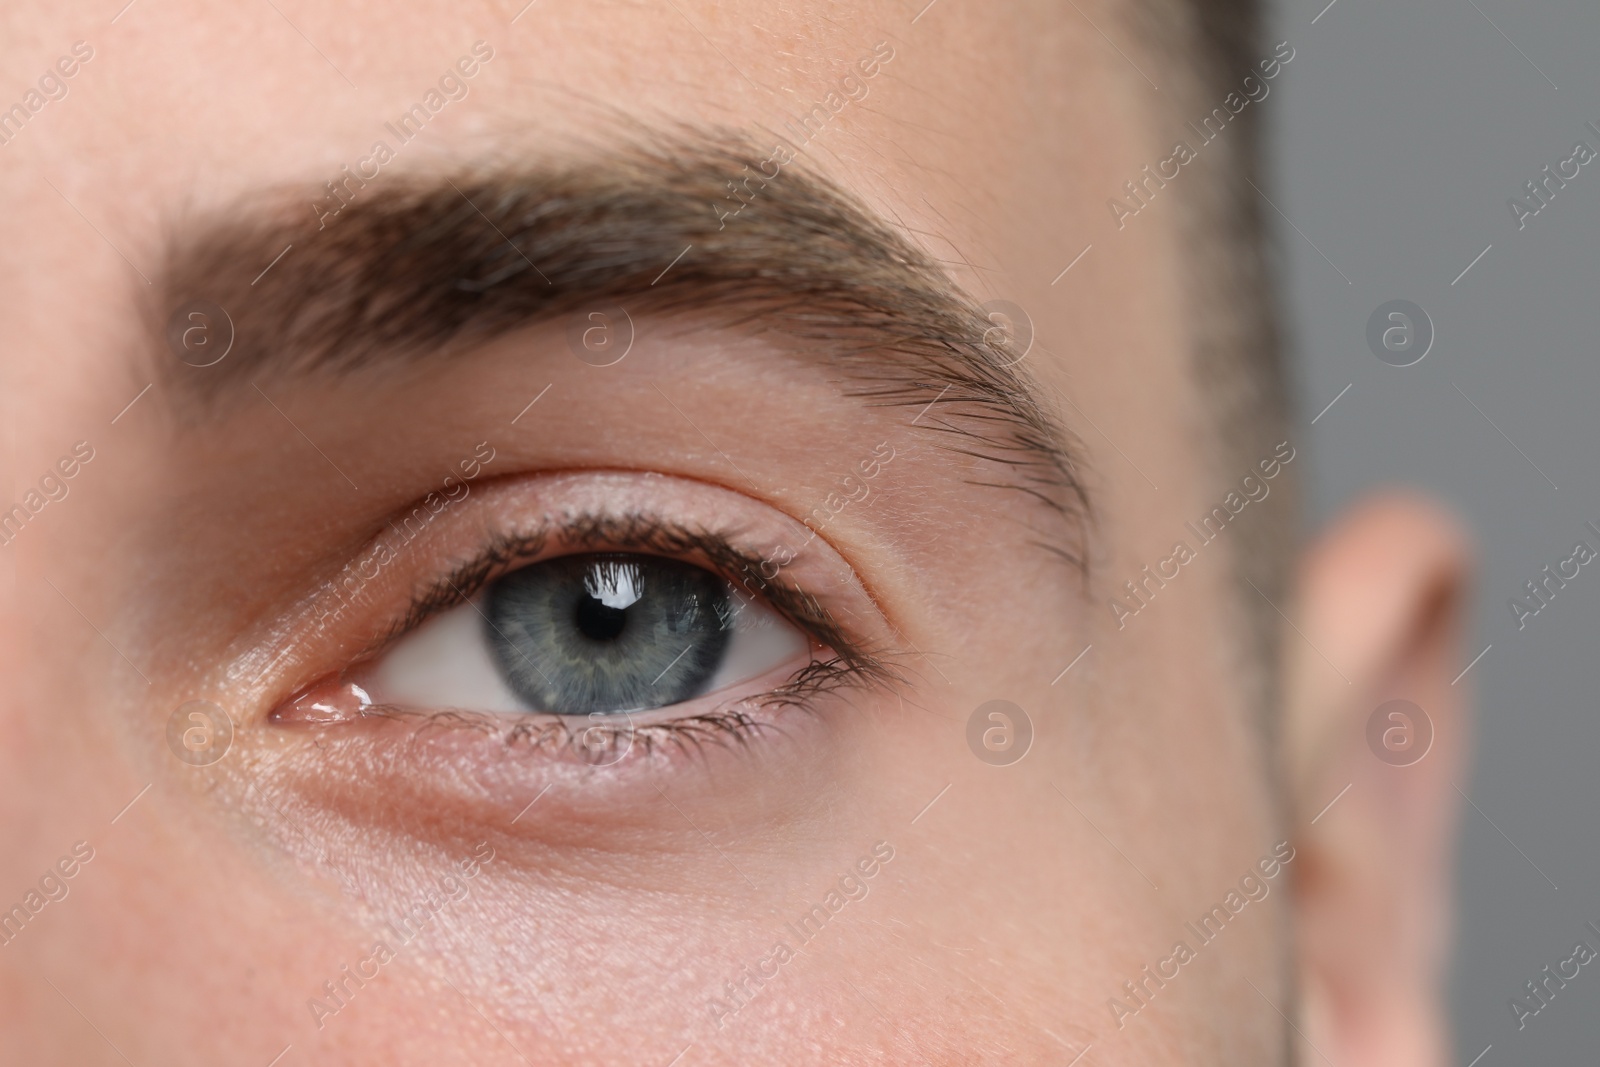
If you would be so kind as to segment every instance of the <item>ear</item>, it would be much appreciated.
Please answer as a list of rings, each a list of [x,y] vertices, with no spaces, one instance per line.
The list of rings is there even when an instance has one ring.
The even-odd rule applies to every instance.
[[[1294,868],[1302,1035],[1318,1050],[1300,1049],[1305,1063],[1324,1058],[1345,1067],[1431,1067],[1446,1064],[1449,1051],[1441,974],[1450,937],[1454,831],[1460,797],[1456,788],[1467,752],[1466,679],[1455,681],[1465,665],[1458,646],[1471,557],[1457,523],[1422,501],[1396,496],[1369,502],[1339,524],[1312,549],[1302,567],[1297,612],[1301,632],[1286,632],[1287,750],[1299,859]]]

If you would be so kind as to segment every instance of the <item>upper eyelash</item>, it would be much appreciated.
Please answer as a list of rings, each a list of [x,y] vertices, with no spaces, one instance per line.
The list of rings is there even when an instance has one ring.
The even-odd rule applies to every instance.
[[[871,685],[903,680],[886,662],[884,651],[872,652],[847,634],[817,597],[796,586],[762,576],[763,559],[734,547],[730,535],[667,523],[654,516],[635,514],[621,516],[585,514],[524,533],[495,532],[476,556],[417,593],[402,619],[386,632],[368,655],[386,647],[436,614],[467,601],[498,577],[511,572],[519,562],[536,563],[554,539],[566,550],[648,551],[670,557],[699,556],[731,584],[765,598],[778,612],[813,640],[837,653],[834,659],[810,663],[788,682],[759,699],[775,704],[798,705],[817,693],[846,680]]]

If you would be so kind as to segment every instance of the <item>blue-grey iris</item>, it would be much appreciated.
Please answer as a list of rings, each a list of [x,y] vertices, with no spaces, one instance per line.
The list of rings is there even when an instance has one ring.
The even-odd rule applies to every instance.
[[[488,589],[485,608],[487,640],[507,684],[531,709],[560,714],[612,713],[668,706],[704,693],[724,660],[732,636],[733,610],[727,582],[705,569],[664,557],[636,554],[588,554],[562,557],[529,566],[498,579]]]

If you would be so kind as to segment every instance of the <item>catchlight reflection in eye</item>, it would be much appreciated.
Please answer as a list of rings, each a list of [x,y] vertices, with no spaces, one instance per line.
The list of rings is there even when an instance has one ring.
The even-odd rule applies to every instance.
[[[797,669],[811,653],[808,638],[769,607],[736,592],[726,580],[705,569],[670,558],[644,554],[608,553],[565,556],[533,564],[502,576],[470,602],[445,611],[397,642],[362,679],[374,702],[404,707],[579,715],[633,712],[669,706],[736,686],[793,661]]]

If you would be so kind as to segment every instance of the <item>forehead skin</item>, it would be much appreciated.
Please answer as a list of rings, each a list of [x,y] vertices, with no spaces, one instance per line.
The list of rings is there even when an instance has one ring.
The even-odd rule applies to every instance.
[[[1282,1021],[1244,982],[1285,1006],[1277,895],[1123,1029],[1105,1004],[1246,873],[1275,840],[1260,755],[1247,728],[1223,551],[1202,558],[1139,624],[1119,631],[1105,603],[1123,581],[1159,558],[1222,493],[1200,465],[1206,415],[1193,401],[1171,211],[1117,233],[1103,205],[1144,163],[1160,158],[1149,86],[1085,19],[1049,4],[810,4],[571,2],[382,5],[140,0],[126,11],[9,6],[0,42],[7,105],[80,39],[95,55],[0,153],[0,316],[11,502],[80,439],[96,450],[71,492],[3,551],[10,598],[0,641],[0,892],[9,907],[78,839],[97,849],[70,892],[0,954],[0,1059],[43,1064],[268,1062],[299,1063],[663,1063],[864,1063],[1065,1062],[1091,1042],[1099,1064],[1271,1062]],[[964,510],[929,514],[914,501],[949,465],[908,445],[908,466],[927,481],[885,487],[881,512],[841,522],[837,543],[925,656],[899,696],[863,698],[839,765],[810,765],[802,791],[776,799],[741,777],[687,794],[670,829],[657,806],[631,836],[605,823],[594,840],[521,821],[457,915],[389,966],[320,1029],[305,1002],[367,952],[373,930],[448,869],[442,833],[355,835],[301,785],[249,776],[275,765],[253,738],[279,690],[243,683],[213,664],[232,619],[218,602],[288,578],[322,534],[354,526],[320,462],[264,408],[213,431],[179,430],[157,390],[119,416],[150,380],[144,303],[167,237],[188,220],[282,187],[316,187],[368,153],[374,139],[480,39],[495,56],[390,167],[415,175],[605,147],[633,122],[743,129],[759,142],[822,99],[881,41],[895,56],[808,147],[801,163],[899,226],[977,300],[1004,298],[1027,308],[1038,331],[1031,372],[1085,448],[1095,511],[1089,588],[1026,546],[1034,514],[978,494]],[[533,437],[495,431],[507,475],[565,461],[638,467],[655,454],[675,474],[744,489],[668,408],[614,424],[572,368],[528,372],[492,353],[456,377],[288,392],[283,409],[345,469],[399,503],[479,439],[485,397],[565,395]],[[668,358],[659,391],[693,398],[698,428],[765,479],[825,493],[854,455],[807,464],[857,425],[834,399],[817,398],[817,425],[787,427],[773,385],[820,398],[826,384],[783,372],[677,377]],[[805,951],[728,1025],[712,1026],[705,1006],[849,865],[883,839],[896,857],[830,942]],[[169,760],[162,739],[169,711],[199,691],[226,694],[242,708],[241,761],[207,778]],[[975,761],[964,738],[971,709],[998,697],[1030,709],[1038,732],[1030,757],[1003,770]],[[406,808],[351,781],[345,803]],[[329,878],[330,849],[359,871],[352,887]],[[1094,8],[1095,24],[1116,36],[1116,12]]]

